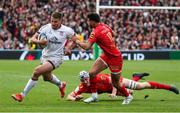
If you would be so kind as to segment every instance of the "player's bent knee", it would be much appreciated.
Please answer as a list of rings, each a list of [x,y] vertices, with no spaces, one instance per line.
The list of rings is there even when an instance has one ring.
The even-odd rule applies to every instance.
[[[136,87],[136,90],[140,90],[145,89],[145,85],[142,83],[138,83]]]
[[[137,83],[136,90],[141,90],[142,88],[142,86],[138,84]]]
[[[46,82],[51,80],[44,78],[43,80]]]
[[[51,81],[51,79],[47,77],[44,77],[43,75],[43,80],[46,81]]]
[[[42,74],[41,69],[37,68],[36,68],[33,73],[33,75],[38,76],[40,76]]]

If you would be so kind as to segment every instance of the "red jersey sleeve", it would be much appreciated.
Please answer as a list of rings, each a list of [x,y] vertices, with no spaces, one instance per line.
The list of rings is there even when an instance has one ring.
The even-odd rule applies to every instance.
[[[97,40],[95,32],[96,31],[92,31],[88,39],[88,42],[93,43],[95,43]]]
[[[84,92],[85,89],[84,88],[82,84],[81,84],[75,89],[74,93],[76,96],[79,95]]]

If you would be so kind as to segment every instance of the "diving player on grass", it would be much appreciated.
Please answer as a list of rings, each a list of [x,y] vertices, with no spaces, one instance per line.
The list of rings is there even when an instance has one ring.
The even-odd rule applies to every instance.
[[[175,94],[179,94],[179,90],[176,87],[165,84],[163,84],[156,82],[152,81],[142,82],[137,82],[145,76],[147,76],[150,74],[146,73],[137,73],[132,75],[132,80],[126,78],[122,78],[121,76],[120,80],[125,86],[126,88],[130,89],[129,92],[131,95],[134,89],[135,90],[152,89],[162,89],[174,92]],[[97,88],[92,90],[97,90],[98,94],[104,93],[108,93],[109,96],[113,98],[117,96],[125,96],[119,91],[115,89],[112,85],[111,79],[109,74],[101,74],[103,73],[96,75],[95,80],[97,84]],[[87,85],[87,81],[89,78],[89,76],[87,72],[85,71],[81,71],[79,75],[80,79],[80,83],[74,91],[69,94],[68,93],[67,99],[73,101],[77,101],[83,98],[82,93],[91,93],[92,87]],[[97,101],[97,100],[98,99],[94,100]],[[92,102],[94,102],[93,100]]]

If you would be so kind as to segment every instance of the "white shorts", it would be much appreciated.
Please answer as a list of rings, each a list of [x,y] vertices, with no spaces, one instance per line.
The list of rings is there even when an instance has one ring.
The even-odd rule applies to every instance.
[[[42,64],[46,62],[47,62],[51,63],[54,69],[57,68],[62,64],[63,60],[62,58],[58,58],[54,57],[47,58],[41,57],[41,62]]]

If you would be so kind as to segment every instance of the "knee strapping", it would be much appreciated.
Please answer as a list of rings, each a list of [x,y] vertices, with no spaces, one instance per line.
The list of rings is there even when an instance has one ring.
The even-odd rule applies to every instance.
[[[128,86],[129,89],[136,89],[137,87],[137,83],[136,82],[131,80]]]

